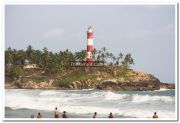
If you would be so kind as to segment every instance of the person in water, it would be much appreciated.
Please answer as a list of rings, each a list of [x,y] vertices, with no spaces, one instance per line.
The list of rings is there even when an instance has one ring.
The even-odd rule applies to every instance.
[[[158,118],[158,116],[156,112],[154,112],[153,118]]]
[[[37,116],[37,118],[42,118],[42,116],[40,112],[39,112]]]
[[[31,115],[31,118],[34,118],[34,115]]]
[[[54,114],[54,118],[59,118],[59,109],[58,111],[57,107],[55,107]]]
[[[96,118],[97,112],[95,112],[93,116],[93,118]]]
[[[110,114],[108,118],[113,118],[113,116],[111,112],[110,113]]]
[[[63,111],[62,118],[67,118],[66,111]]]

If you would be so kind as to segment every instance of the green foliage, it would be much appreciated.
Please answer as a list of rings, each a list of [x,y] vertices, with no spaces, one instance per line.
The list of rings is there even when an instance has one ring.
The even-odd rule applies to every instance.
[[[41,70],[44,71],[45,76],[56,78],[60,78],[57,83],[61,85],[65,85],[70,82],[75,81],[85,80],[89,78],[94,79],[93,73],[97,71],[104,72],[106,72],[114,77],[117,74],[114,74],[115,68],[115,66],[119,67],[124,68],[118,75],[124,77],[126,77],[127,74],[126,69],[127,69],[131,68],[129,67],[134,64],[134,60],[129,52],[129,54],[127,54],[119,53],[117,57],[110,52],[108,50],[106,47],[101,48],[100,50],[96,49],[93,50],[93,57],[95,61],[104,61],[105,63],[105,67],[100,67],[94,68],[94,71],[89,73],[90,75],[85,74],[83,70],[76,71],[74,75],[72,74],[65,78],[63,78],[63,75],[74,69],[70,66],[70,62],[73,61],[82,61],[86,60],[86,56],[87,56],[86,50],[82,50],[74,53],[70,51],[67,49],[64,51],[59,51],[58,53],[54,53],[50,51],[45,47],[42,51],[40,50],[36,50],[30,45],[29,45],[26,50],[20,50],[12,49],[9,47],[5,52],[5,66],[6,64],[5,71],[6,75],[7,75],[12,78],[24,75],[25,71],[23,67],[25,64],[25,60],[28,60],[30,63],[35,64],[40,67]],[[41,79],[43,78],[34,78],[34,80],[41,81],[45,80],[47,78]]]
[[[22,77],[21,79],[21,83],[25,83],[31,80],[32,79],[30,79],[26,77]]]
[[[129,68],[129,65],[134,64],[134,59],[132,58],[130,53],[125,56],[123,61],[121,62],[123,67],[125,68]]]
[[[10,68],[10,73],[9,73],[12,78],[22,76],[24,73],[23,69],[21,69],[23,68],[19,66],[15,66]]]
[[[97,78],[90,72],[88,73],[81,72],[83,71],[78,71],[77,73],[77,71],[73,73],[67,77],[60,79],[59,78],[56,82],[56,86],[57,85],[60,87],[64,87],[72,82],[77,81],[84,81],[89,79],[94,80]]]
[[[117,78],[123,78],[125,80],[131,81],[135,78],[133,76],[129,76],[129,73],[133,71],[132,69],[126,68],[121,68],[119,72],[118,70],[117,76],[115,78],[119,79]]]
[[[12,84],[13,80],[11,77],[7,76],[5,76],[5,82],[11,82]]]
[[[48,81],[48,77],[46,76],[35,76],[31,77],[31,80],[34,82],[41,82]]]

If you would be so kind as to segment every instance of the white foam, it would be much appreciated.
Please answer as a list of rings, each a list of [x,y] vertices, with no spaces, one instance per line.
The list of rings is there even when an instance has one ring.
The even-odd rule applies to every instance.
[[[94,90],[94,88],[90,88],[88,89],[81,89],[84,90]]]
[[[175,102],[175,98],[174,97],[166,96],[156,96],[142,95],[134,94],[132,97],[132,102],[137,103],[146,103],[147,102],[148,103],[153,102],[154,104],[154,101],[161,101],[167,103],[174,103]]]
[[[57,92],[54,90],[44,90],[46,91],[42,91],[39,95],[46,95],[46,96],[50,95],[54,95],[58,93],[59,92]]]
[[[158,90],[154,90],[157,91],[164,91],[173,90],[171,89],[161,88]]]
[[[6,90],[5,95],[5,105],[14,109],[24,108],[31,109],[44,110],[51,111],[56,107],[62,111],[66,111],[69,113],[81,114],[85,114],[97,112],[101,115],[108,115],[110,111],[114,114],[126,116],[128,117],[151,118],[151,117],[155,111],[159,114],[159,117],[166,118],[175,117],[175,113],[174,109],[168,108],[170,109],[162,109],[162,107],[167,105],[173,107],[175,101],[174,97],[166,96],[152,96],[148,95],[128,94],[122,94],[116,93],[109,91],[101,91],[91,92],[84,90],[81,94],[79,91],[75,91],[47,90],[19,90],[19,91],[11,89],[12,90]],[[154,111],[154,102],[160,102],[159,106],[156,105],[156,109]],[[147,103],[151,103],[151,105],[145,104]],[[121,102],[125,102],[127,104],[125,104]],[[86,92],[85,94],[84,91]]]
[[[106,100],[117,100],[124,99],[130,96],[128,95],[130,94],[117,94],[110,91],[102,91],[100,92],[95,92],[88,94],[88,97],[98,98],[101,99],[99,98]]]
[[[68,106],[63,106],[62,105],[61,110],[64,110],[71,113],[80,114],[92,113],[93,115],[94,112],[98,112],[100,114],[109,114],[111,112],[116,112],[120,111],[116,108],[111,108],[107,107],[107,108],[102,107],[90,106],[72,106],[66,105]]]
[[[117,94],[110,92],[108,92],[105,96],[105,100],[119,100],[129,97],[129,95],[127,94]]]
[[[121,115],[128,117],[143,118],[152,118],[154,112],[157,112],[157,114],[159,117],[160,118],[174,118],[175,116],[175,112],[173,111],[160,110],[156,110],[148,109],[149,108],[145,109],[141,109],[135,108],[136,109],[131,109],[119,110],[118,114]]]

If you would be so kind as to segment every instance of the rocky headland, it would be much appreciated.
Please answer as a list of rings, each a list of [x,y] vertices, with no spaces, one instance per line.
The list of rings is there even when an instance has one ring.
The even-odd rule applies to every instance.
[[[85,79],[72,81],[67,84],[63,85],[57,85],[57,81],[61,81],[62,80],[51,79],[45,80],[47,81],[35,82],[31,80],[30,80],[26,82],[21,82],[21,80],[17,80],[13,82],[9,82],[5,84],[5,88],[9,88],[28,89],[87,89],[92,88],[102,90],[135,90],[144,91],[151,90],[151,91],[155,90],[159,90],[160,88],[171,89],[175,89],[175,84],[171,84],[165,83],[160,82],[159,79],[152,75],[147,73],[135,71],[132,71],[128,72],[126,77],[118,77],[116,76],[113,78],[110,76],[105,72],[100,72],[98,71],[93,74],[95,75],[92,80],[92,78]],[[68,77],[68,76],[69,75],[65,76]]]

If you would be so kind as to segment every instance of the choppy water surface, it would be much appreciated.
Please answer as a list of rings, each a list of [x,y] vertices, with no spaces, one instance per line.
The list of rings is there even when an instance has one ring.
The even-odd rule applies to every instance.
[[[115,118],[122,118],[126,117],[131,118],[151,118],[154,112],[158,113],[159,117],[164,118],[175,118],[175,90],[170,90],[148,91],[103,91],[90,89],[86,90],[52,90],[18,89],[5,89],[5,118],[29,118],[31,114],[36,114],[39,112],[41,112],[43,116],[49,118],[53,117],[52,112],[55,107],[59,108],[60,112],[65,111],[67,112],[69,117],[76,118],[88,118],[92,117],[93,113],[96,112],[98,113],[97,117],[102,118],[102,117],[107,118],[110,112],[112,112]]]

